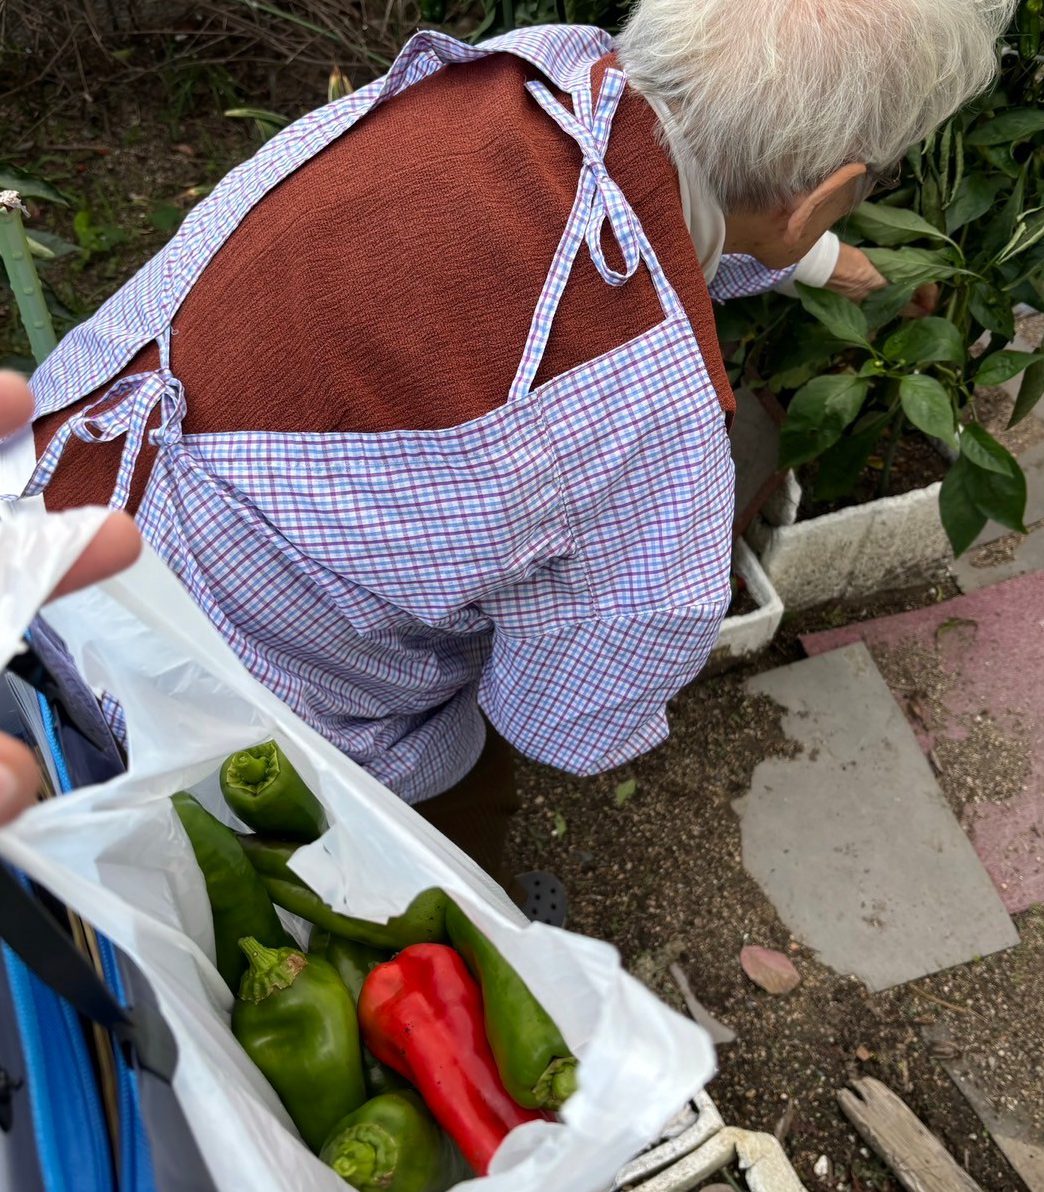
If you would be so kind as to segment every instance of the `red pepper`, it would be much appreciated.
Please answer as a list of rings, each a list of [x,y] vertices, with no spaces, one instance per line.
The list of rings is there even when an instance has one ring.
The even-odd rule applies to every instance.
[[[373,1054],[416,1086],[434,1117],[454,1140],[477,1175],[485,1175],[498,1146],[513,1128],[527,1121],[552,1119],[550,1113],[520,1107],[506,1092],[485,1034],[481,992],[458,953],[448,945],[419,944],[407,947],[392,960],[373,969],[363,984],[358,1005],[359,1020],[365,1042]]]

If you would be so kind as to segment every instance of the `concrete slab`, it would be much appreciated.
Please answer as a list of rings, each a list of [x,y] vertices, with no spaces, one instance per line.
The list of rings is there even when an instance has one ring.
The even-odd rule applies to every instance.
[[[959,1053],[957,1058],[938,1061],[964,1096],[1030,1192],[1044,1192],[1044,1134],[1032,1128],[1017,1112],[997,1106],[996,1099],[986,1092],[984,1080],[974,1061]],[[926,1040],[937,1043],[956,1043],[946,1027],[936,1024],[922,1029],[922,1033]]]
[[[865,646],[858,644],[754,677],[746,685],[751,692],[768,695],[784,707],[784,731],[804,747],[799,757],[762,761],[754,772],[750,792],[735,804],[741,818],[744,863],[794,935],[816,950],[823,962],[839,972],[855,974],[874,992],[1016,945],[1019,937],[982,865],[940,791],[926,759]]]
[[[1025,536],[1005,532],[971,549],[952,563],[950,569],[962,592],[970,593],[1006,580],[1044,570],[1044,520],[1028,521],[1029,534]],[[1041,477],[1040,490],[1044,496],[1044,476]]]
[[[1011,913],[1044,901],[1044,572],[1038,571],[934,606],[803,637],[805,649],[813,657],[860,640],[868,645],[951,799],[961,808],[961,819]]]

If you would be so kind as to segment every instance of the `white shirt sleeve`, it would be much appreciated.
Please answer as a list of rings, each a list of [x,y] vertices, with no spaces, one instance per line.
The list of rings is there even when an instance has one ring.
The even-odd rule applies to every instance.
[[[834,232],[827,232],[816,242],[810,250],[799,262],[793,275],[773,287],[776,291],[792,297],[798,296],[793,284],[797,281],[816,288],[824,287],[835,271],[840,251],[840,240]]]

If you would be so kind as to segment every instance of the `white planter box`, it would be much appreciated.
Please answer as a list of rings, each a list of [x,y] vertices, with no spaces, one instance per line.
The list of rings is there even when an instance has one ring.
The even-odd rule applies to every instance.
[[[727,617],[724,621],[717,641],[707,665],[711,671],[719,670],[759,651],[768,645],[775,635],[783,615],[784,605],[754,553],[742,539],[736,539],[733,551],[733,569],[745,582],[749,593],[758,606],[754,611],[741,615]]]
[[[938,578],[953,556],[939,517],[938,502],[939,482],[927,487],[788,525],[772,526],[760,518],[748,531],[748,540],[758,552],[764,571],[787,608],[794,610]]]

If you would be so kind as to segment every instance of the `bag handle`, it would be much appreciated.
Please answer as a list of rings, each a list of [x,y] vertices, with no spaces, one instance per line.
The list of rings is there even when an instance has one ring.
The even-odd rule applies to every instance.
[[[169,1028],[158,1011],[144,1002],[131,1011],[121,1007],[88,960],[76,947],[54,917],[7,866],[0,865],[0,936],[35,974],[56,993],[66,999],[81,1015],[108,1030],[122,1047],[132,1049],[140,1066],[168,1084],[172,1079],[177,1060],[177,1048]]]

